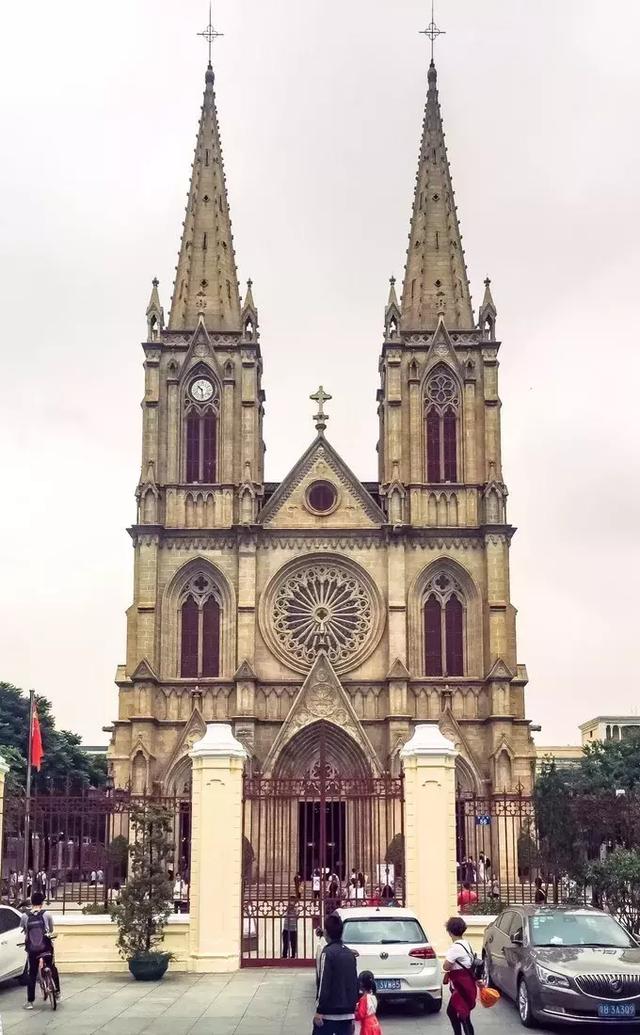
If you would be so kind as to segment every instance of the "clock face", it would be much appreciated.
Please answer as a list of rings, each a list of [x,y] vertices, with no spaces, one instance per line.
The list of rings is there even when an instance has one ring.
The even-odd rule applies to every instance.
[[[213,387],[210,381],[204,378],[200,378],[193,382],[191,386],[191,394],[195,401],[202,402],[209,400],[213,394]]]

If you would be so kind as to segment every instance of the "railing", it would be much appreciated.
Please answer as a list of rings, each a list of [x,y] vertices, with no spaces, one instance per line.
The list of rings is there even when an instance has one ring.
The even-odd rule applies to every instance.
[[[523,794],[522,788],[518,787],[515,794],[480,796],[469,793],[458,794],[456,810],[456,848],[458,891],[458,905],[462,912],[496,912],[501,904],[533,904],[540,889],[535,881],[541,877],[538,865],[538,847],[533,796]]]
[[[312,962],[317,944],[316,931],[324,917],[340,906],[404,904],[403,780],[389,776],[372,779],[341,778],[330,766],[321,766],[302,779],[270,779],[247,776],[244,782],[243,827],[242,958],[243,967],[283,961]]]
[[[111,903],[116,901],[127,877],[132,808],[147,802],[164,805],[173,817],[171,833],[174,847],[168,873],[169,878],[184,880],[175,890],[175,912],[187,912],[190,857],[191,803],[188,797],[137,794],[128,789],[109,790],[67,786],[63,794],[52,788],[46,793],[36,793],[31,797],[27,875],[23,875],[25,817],[25,798],[23,794],[5,794],[4,808],[2,867],[0,890],[2,900],[17,905],[28,899],[32,892],[41,891],[50,907],[62,912],[108,912]]]

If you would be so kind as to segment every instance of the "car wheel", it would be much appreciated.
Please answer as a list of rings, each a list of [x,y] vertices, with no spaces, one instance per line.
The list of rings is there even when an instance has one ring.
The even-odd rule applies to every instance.
[[[483,953],[484,973],[484,978],[487,986],[491,988],[497,989],[491,970],[489,953]]]
[[[425,996],[423,1002],[424,1010],[426,1014],[435,1014],[441,1011],[442,1005],[442,998],[436,999],[429,996]]]
[[[532,1011],[529,990],[524,977],[519,981],[517,997],[517,1005],[521,1023],[525,1028],[536,1028],[536,1021]]]

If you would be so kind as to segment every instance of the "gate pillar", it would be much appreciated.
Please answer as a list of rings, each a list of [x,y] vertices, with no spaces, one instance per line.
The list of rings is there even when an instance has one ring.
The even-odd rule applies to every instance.
[[[242,803],[242,782],[246,748],[234,737],[230,724],[210,723],[204,737],[194,745],[190,753],[192,761],[192,829],[190,881],[190,944],[191,970],[202,973],[230,972],[239,968],[241,947]]]
[[[405,775],[405,847],[406,905],[415,910],[426,928],[427,934],[438,955],[442,955],[450,943],[444,928],[447,919],[457,911],[455,762],[457,752],[453,744],[443,736],[435,722],[416,725],[412,738],[401,749]]]

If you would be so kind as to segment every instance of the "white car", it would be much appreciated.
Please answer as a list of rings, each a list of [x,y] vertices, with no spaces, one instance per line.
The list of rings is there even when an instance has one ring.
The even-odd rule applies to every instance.
[[[372,972],[376,981],[378,998],[405,998],[421,1002],[427,1012],[438,1012],[442,1004],[442,974],[440,964],[419,920],[411,910],[403,908],[367,907],[340,908],[336,910],[344,924],[343,941],[356,955],[358,973],[367,970]],[[326,943],[324,936],[319,938],[316,954],[316,980],[319,974],[320,957]]]
[[[24,945],[25,935],[20,929],[21,913],[9,905],[0,905],[0,981],[4,981],[14,977],[19,978],[24,974],[26,958]]]

